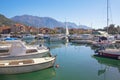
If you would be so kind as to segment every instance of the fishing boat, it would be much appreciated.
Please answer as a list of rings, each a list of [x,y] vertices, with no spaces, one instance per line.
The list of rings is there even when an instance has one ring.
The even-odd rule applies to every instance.
[[[55,62],[56,57],[45,57],[43,58],[36,58],[24,59],[16,60],[18,59],[12,60],[0,60],[0,74],[13,74],[24,73],[36,71],[48,68],[53,66]]]
[[[46,47],[41,45],[35,46],[37,45],[33,46],[26,46],[22,41],[16,40],[18,41],[12,41],[14,42],[11,41],[12,44],[11,47],[10,47],[8,52],[0,53],[0,60],[2,60],[9,59],[7,60],[12,59],[22,59],[33,58],[46,56],[49,51],[50,50]]]

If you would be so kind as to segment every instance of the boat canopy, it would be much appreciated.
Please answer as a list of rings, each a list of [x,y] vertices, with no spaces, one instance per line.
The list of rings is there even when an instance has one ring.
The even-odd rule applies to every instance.
[[[26,48],[25,44],[21,41],[14,41],[11,46],[9,50],[10,57],[11,56],[16,56],[25,55],[26,53]]]
[[[5,38],[5,40],[19,40],[16,38],[12,38],[9,37]]]

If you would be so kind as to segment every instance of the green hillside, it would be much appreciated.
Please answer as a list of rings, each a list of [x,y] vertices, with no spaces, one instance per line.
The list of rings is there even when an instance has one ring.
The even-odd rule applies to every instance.
[[[14,24],[15,24],[15,22],[5,17],[4,15],[0,14],[0,26],[6,25],[4,26],[10,26]]]

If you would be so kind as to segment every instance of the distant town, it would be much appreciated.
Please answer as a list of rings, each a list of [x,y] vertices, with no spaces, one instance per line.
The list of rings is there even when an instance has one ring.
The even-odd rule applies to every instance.
[[[20,22],[16,22],[7,18],[3,15],[0,15],[0,33],[3,34],[10,34],[8,33],[15,34],[29,34],[27,33],[32,34],[63,34],[65,33],[65,26],[66,26],[64,22],[64,25],[63,23],[61,24],[55,20],[50,18],[47,18],[46,20],[47,22],[48,20],[50,25],[54,25],[54,23],[57,24],[57,25],[51,28],[52,27],[41,26],[43,27],[39,26],[40,24],[41,23],[37,23],[39,24],[37,27],[33,26],[29,26]],[[69,25],[68,24],[69,33],[72,34],[90,34],[100,30],[101,31],[105,31],[109,33],[110,34],[119,34],[120,32],[120,27],[118,24],[117,26],[114,24],[110,24],[109,27],[104,27],[104,29],[99,29],[85,28],[86,26],[84,27],[83,25],[83,28],[79,28],[78,26],[78,28],[72,27],[69,28],[69,26],[74,26],[72,25],[77,26],[73,23],[68,23]],[[36,20],[41,19],[37,17],[37,18],[33,16],[32,17],[27,15],[28,18],[33,19],[31,18],[36,18]],[[60,25],[64,26],[64,27],[60,27],[59,25]],[[50,22],[51,21],[54,22],[50,24]],[[26,19],[27,19],[25,15],[24,16]],[[31,23],[33,23],[32,20]],[[23,18],[23,16],[21,17]],[[27,23],[29,23],[28,21]]]

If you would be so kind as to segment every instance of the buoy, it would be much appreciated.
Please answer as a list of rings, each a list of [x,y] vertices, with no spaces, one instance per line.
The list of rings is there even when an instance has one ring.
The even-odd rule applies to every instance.
[[[57,63],[55,67],[58,68],[59,68],[59,65]]]

